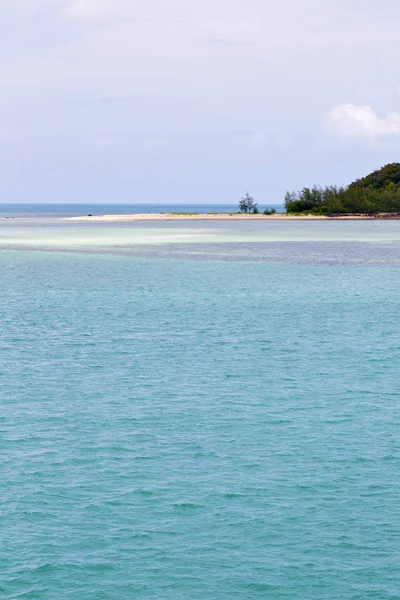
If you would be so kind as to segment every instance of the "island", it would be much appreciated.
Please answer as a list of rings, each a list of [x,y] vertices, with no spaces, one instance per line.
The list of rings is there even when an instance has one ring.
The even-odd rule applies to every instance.
[[[306,187],[299,191],[287,192],[285,198],[285,206],[287,214],[298,214],[325,215],[329,217],[345,215],[358,215],[399,218],[400,214],[400,163],[392,163],[386,165],[382,168],[373,172],[365,177],[357,180],[345,187],[331,186],[322,187],[320,186]]]
[[[266,209],[264,213],[260,213],[254,200],[247,192],[239,203],[239,211],[234,213],[145,213],[139,214],[91,215],[75,217],[69,217],[68,220],[119,221],[146,220],[329,220],[345,220],[400,219],[400,163],[390,163],[345,187],[337,185],[305,187],[299,191],[286,192],[284,200],[285,212],[279,214],[273,209]]]

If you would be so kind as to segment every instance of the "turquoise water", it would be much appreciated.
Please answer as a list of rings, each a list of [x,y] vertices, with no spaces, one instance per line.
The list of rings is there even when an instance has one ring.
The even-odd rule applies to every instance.
[[[400,485],[399,481],[400,253],[396,223],[379,224],[376,230],[357,222],[343,230],[319,223],[319,234],[308,226],[263,232],[260,241],[249,242],[249,223],[238,229],[195,230],[190,242],[160,243],[161,227],[139,229],[147,244],[114,243],[127,228],[85,230],[86,242],[96,236],[96,243],[76,247],[75,228],[70,230],[71,245],[48,247],[54,232],[35,226],[13,229],[20,242],[17,250],[8,232],[0,253],[0,398],[0,592],[2,597],[46,600],[199,599],[393,600],[399,598]],[[36,249],[27,249],[20,239],[36,230]]]

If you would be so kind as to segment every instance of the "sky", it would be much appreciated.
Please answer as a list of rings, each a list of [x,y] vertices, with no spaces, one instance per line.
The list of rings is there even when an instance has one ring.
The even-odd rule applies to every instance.
[[[235,204],[247,189],[260,204],[281,203],[286,190],[314,184],[345,184],[389,162],[400,161],[400,2],[394,0],[159,0],[0,0],[0,202],[209,203]]]

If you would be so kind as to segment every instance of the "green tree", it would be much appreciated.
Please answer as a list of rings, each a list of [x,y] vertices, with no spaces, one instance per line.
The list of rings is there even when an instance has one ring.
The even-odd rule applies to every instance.
[[[286,191],[284,202],[285,207],[287,210],[288,205],[298,200],[298,193],[295,191]]]
[[[306,187],[299,191],[287,192],[284,199],[287,213],[298,213],[325,214],[331,216],[338,214],[368,214],[372,215],[378,213],[400,213],[400,163],[392,163],[372,173],[363,179],[359,179],[346,187],[329,186],[323,187],[318,186]]]
[[[241,213],[258,213],[258,209],[253,197],[252,198],[248,192],[246,192],[245,196],[241,198],[240,202],[239,203],[239,209]]]

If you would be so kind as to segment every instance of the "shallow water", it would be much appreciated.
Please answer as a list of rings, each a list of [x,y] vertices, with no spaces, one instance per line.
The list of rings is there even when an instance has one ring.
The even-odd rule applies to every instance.
[[[400,287],[398,223],[365,223],[314,224],[262,230],[249,223],[233,230],[221,224],[199,224],[71,229],[57,222],[51,231],[33,223],[15,226],[20,250],[10,248],[9,230],[1,225],[0,285],[0,432],[0,590],[3,597],[47,600],[128,599],[236,599],[391,600],[399,597],[399,452]],[[160,245],[159,234],[176,236]],[[182,231],[198,238],[182,241]],[[28,249],[34,238],[37,250]]]
[[[0,249],[75,251],[90,253],[105,253],[122,254],[139,257],[180,258],[198,260],[266,261],[339,264],[400,265],[400,221],[260,221],[162,221],[116,222],[112,223],[80,222],[50,218],[34,218],[0,219]]]

